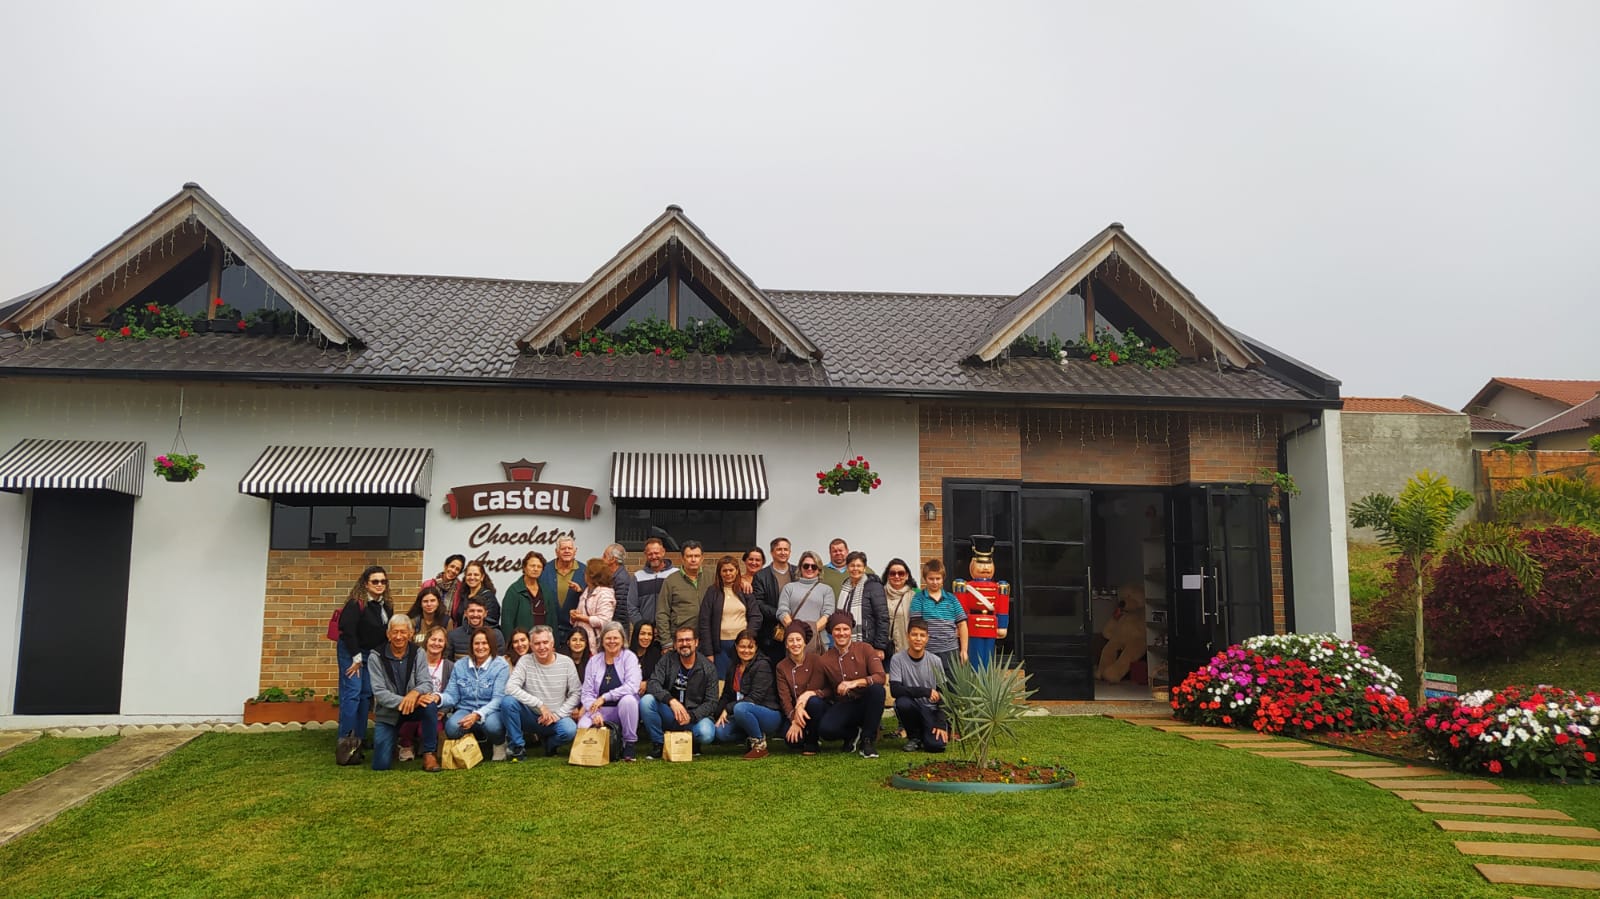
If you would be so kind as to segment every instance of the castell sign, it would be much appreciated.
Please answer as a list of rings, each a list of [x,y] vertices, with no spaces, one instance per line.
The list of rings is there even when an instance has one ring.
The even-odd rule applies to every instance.
[[[445,511],[453,518],[462,519],[496,515],[541,515],[586,520],[591,519],[597,510],[596,497],[591,489],[560,484],[538,483],[546,462],[529,462],[525,459],[501,463],[506,481],[453,487],[444,500]]]

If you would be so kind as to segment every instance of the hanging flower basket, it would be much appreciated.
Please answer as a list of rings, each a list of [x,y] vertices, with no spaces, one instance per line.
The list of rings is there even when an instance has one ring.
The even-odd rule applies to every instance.
[[[195,479],[206,466],[200,462],[197,454],[170,453],[156,457],[153,464],[155,473],[170,482],[186,482]]]
[[[881,486],[881,479],[862,455],[838,463],[830,470],[817,472],[818,493],[825,493],[837,496],[847,492],[860,492],[866,495]]]

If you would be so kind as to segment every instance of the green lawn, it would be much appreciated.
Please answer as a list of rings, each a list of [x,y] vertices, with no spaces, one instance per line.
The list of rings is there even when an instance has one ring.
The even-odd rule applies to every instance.
[[[1079,788],[1026,795],[982,797],[906,793],[884,787],[885,778],[909,759],[892,740],[877,762],[833,754],[805,760],[780,750],[764,762],[744,763],[733,749],[719,749],[686,766],[655,762],[588,771],[538,757],[518,766],[492,762],[472,771],[424,775],[412,765],[387,774],[333,766],[329,734],[204,735],[158,766],[0,851],[0,895],[511,895],[557,889],[578,894],[645,895],[667,890],[732,895],[994,894],[1076,896],[1506,896],[1486,884],[1427,817],[1386,793],[1337,775],[1098,718],[1049,718],[1022,723],[1023,746],[1009,754],[1061,759],[1079,774]],[[1551,788],[1550,806],[1565,808],[1585,824],[1600,824],[1595,791]]]
[[[0,795],[56,770],[115,741],[116,736],[78,739],[66,739],[46,735],[0,754]]]

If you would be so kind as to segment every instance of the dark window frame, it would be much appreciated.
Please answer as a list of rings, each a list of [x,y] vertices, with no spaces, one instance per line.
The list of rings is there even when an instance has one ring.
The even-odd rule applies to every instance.
[[[339,495],[288,495],[273,497],[269,530],[269,550],[320,550],[354,552],[423,549],[426,537],[426,501],[410,496]],[[357,509],[385,509],[383,532],[357,535],[350,532],[362,521]],[[344,530],[322,531],[320,542],[314,528],[319,510],[336,515],[343,509]],[[282,533],[292,527],[283,518],[290,509],[304,515],[305,523],[292,528],[301,534]],[[328,543],[325,538],[330,534],[344,537],[343,542]],[[401,510],[398,522],[396,511]]]
[[[612,501],[615,523],[614,540],[630,552],[642,552],[645,540],[655,528],[664,531],[679,544],[691,539],[700,541],[705,547],[720,550],[740,550],[757,545],[760,501],[698,501],[631,499]],[[717,522],[687,522],[672,514],[662,515],[657,513],[698,513],[717,516]],[[641,530],[630,525],[641,518],[633,513],[648,512],[643,519],[649,526]],[[748,513],[748,522],[727,520],[730,514]]]

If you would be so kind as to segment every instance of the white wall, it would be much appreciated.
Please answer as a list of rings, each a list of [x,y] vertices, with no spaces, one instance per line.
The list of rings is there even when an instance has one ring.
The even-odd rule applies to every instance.
[[[675,395],[625,398],[529,391],[456,392],[209,384],[184,387],[184,436],[208,467],[192,484],[169,484],[147,473],[144,496],[136,502],[121,716],[93,720],[120,721],[235,719],[258,685],[270,504],[237,492],[238,480],[267,444],[426,446],[435,451],[424,566],[429,570],[452,551],[478,555],[465,544],[478,524],[499,520],[507,528],[574,529],[582,555],[595,554],[615,537],[609,492],[611,451],[757,452],[764,454],[771,498],[757,512],[761,542],[781,532],[802,548],[825,550],[827,539],[840,534],[875,560],[918,557],[917,408],[899,401],[859,401],[852,403],[852,447],[884,474],[884,486],[870,496],[816,494],[815,472],[844,457],[846,410],[844,401],[715,399]],[[0,400],[0,452],[26,437],[145,440],[151,458],[173,445],[180,391],[177,384],[10,381]],[[526,516],[451,520],[441,506],[450,487],[503,480],[500,463],[523,457],[548,463],[541,480],[593,488],[603,509],[592,521]],[[0,726],[88,723],[89,717],[46,719],[12,715],[23,562],[18,547],[26,530],[24,505],[18,497],[0,497]],[[352,552],[352,579],[364,563],[361,552]],[[500,550],[518,557],[528,546]]]
[[[1287,443],[1288,469],[1302,493],[1290,501],[1295,628],[1300,633],[1333,632],[1348,640],[1351,634],[1346,534],[1346,500],[1344,486],[1341,412],[1327,409],[1321,413],[1321,425],[1292,438]],[[1285,421],[1286,433],[1307,422],[1305,415],[1288,415]]]

